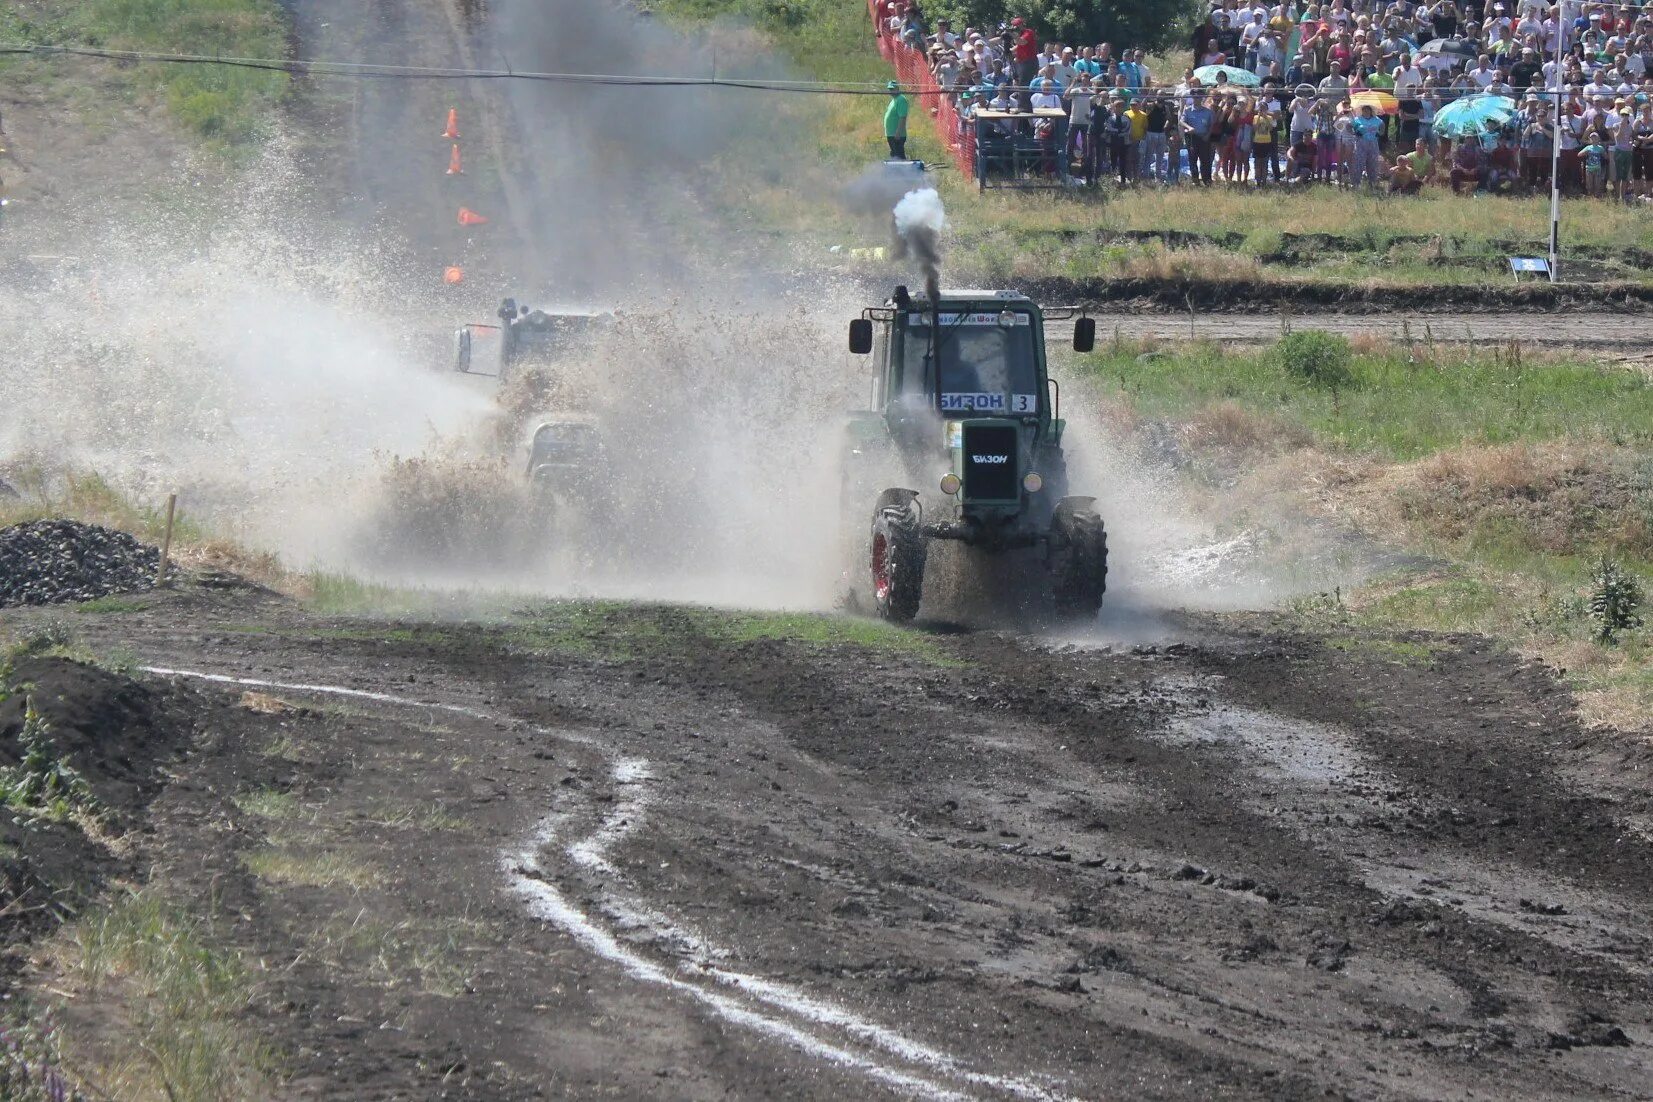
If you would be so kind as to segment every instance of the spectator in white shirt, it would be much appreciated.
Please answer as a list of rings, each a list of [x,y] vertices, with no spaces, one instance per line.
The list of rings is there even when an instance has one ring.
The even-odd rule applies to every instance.
[[[1424,79],[1421,71],[1413,66],[1410,55],[1402,54],[1399,66],[1393,70],[1391,75],[1394,82],[1394,92],[1397,97],[1403,97],[1403,94],[1421,87]]]

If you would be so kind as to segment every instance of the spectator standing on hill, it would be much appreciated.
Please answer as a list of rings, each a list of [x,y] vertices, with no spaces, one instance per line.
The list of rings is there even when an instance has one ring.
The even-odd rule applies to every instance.
[[[1252,144],[1255,182],[1258,187],[1264,186],[1271,171],[1274,183],[1280,182],[1281,173],[1276,136],[1276,119],[1271,109],[1272,101],[1263,98],[1258,104],[1253,119]]]
[[[1194,92],[1190,103],[1181,113],[1179,124],[1189,155],[1190,177],[1195,184],[1208,187],[1212,185],[1213,150],[1211,136],[1214,119],[1213,112],[1205,104],[1204,92]]]
[[[1364,181],[1369,191],[1375,189],[1379,181],[1381,158],[1379,136],[1385,124],[1383,119],[1378,118],[1371,104],[1366,104],[1361,107],[1359,115],[1351,120],[1351,129],[1354,136],[1354,151],[1352,184],[1358,187]]]
[[[1633,169],[1634,189],[1637,195],[1645,199],[1653,195],[1653,96],[1649,96],[1633,124]]]
[[[1554,135],[1548,106],[1535,100],[1528,104],[1521,123],[1521,136],[1523,155],[1523,181],[1529,189],[1536,190],[1549,182]]]
[[[898,81],[888,81],[887,87],[890,97],[884,116],[884,129],[891,159],[907,160],[905,147],[908,129],[909,102],[902,93]]]
[[[1605,195],[1608,153],[1604,136],[1601,131],[1592,131],[1587,138],[1587,143],[1580,151],[1580,158],[1584,168],[1586,194],[1591,197],[1599,198]]]
[[[1020,17],[1011,21],[1016,33],[1015,43],[1012,49],[1013,67],[1012,73],[1016,86],[1020,89],[1029,89],[1038,70],[1037,58],[1038,50],[1036,39],[1032,30],[1023,26]],[[1024,97],[1029,93],[1021,92]]]
[[[1114,97],[1109,100],[1108,111],[1104,124],[1104,134],[1107,140],[1111,170],[1118,176],[1121,185],[1128,183],[1130,174],[1130,139],[1132,123],[1126,113],[1124,100],[1120,97]]]
[[[1167,159],[1169,153],[1168,134],[1172,121],[1172,113],[1164,97],[1155,95],[1147,103],[1147,114],[1142,157],[1142,176],[1158,183],[1171,183],[1175,181],[1175,175]]]
[[[1307,84],[1300,84],[1290,104],[1290,142],[1293,146],[1305,136],[1310,135],[1317,129],[1318,100],[1313,87]]]

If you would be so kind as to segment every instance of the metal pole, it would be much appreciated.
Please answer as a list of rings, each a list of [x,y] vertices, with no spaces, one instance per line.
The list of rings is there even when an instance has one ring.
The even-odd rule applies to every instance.
[[[173,538],[177,499],[177,492],[168,495],[167,501],[164,537],[159,559],[155,581],[155,587],[165,586]]]
[[[1567,10],[1570,0],[1558,0],[1556,7],[1556,27],[1555,70],[1550,89],[1553,94],[1552,131],[1552,165],[1551,222],[1548,258],[1548,276],[1552,284],[1559,281],[1559,244],[1561,205],[1561,188],[1559,174],[1563,101],[1563,62],[1567,37]]]

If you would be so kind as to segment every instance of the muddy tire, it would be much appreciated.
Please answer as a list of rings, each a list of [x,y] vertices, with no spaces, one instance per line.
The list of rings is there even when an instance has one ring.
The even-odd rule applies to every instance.
[[[1087,499],[1065,499],[1056,507],[1048,547],[1052,599],[1055,614],[1061,621],[1072,624],[1089,624],[1099,615],[1105,593],[1108,568],[1108,548],[1104,522]]]
[[[921,529],[921,516],[914,492],[901,490],[887,490],[881,495],[872,520],[869,563],[873,604],[878,618],[905,624],[916,616],[921,602],[927,551],[926,541]]]
[[[556,531],[560,510],[556,494],[548,483],[537,477],[530,484],[528,496],[528,507],[526,513],[527,529],[531,539],[538,542],[549,539]]]

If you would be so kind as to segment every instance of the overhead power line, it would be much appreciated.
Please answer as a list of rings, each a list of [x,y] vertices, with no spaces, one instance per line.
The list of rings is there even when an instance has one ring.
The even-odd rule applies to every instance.
[[[884,83],[797,81],[756,78],[723,78],[708,76],[657,76],[628,74],[554,73],[505,69],[475,69],[379,64],[361,62],[232,57],[25,43],[0,43],[0,54],[81,57],[130,62],[217,66],[278,72],[307,77],[419,80],[521,80],[564,84],[652,88],[704,87],[787,93],[841,95],[889,95]],[[903,88],[907,95],[946,94]]]

